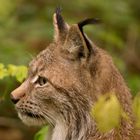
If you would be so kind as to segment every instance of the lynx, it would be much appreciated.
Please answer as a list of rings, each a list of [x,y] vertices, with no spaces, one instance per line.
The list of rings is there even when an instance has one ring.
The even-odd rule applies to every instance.
[[[135,139],[134,136],[134,124],[131,105],[132,105],[132,99],[130,92],[125,83],[121,75],[113,63],[111,57],[103,50],[94,45],[92,42],[83,31],[84,25],[91,24],[98,22],[98,20],[92,19],[87,19],[78,23],[78,24],[69,25],[66,23],[61,15],[60,9],[57,9],[53,16],[54,30],[55,30],[54,41],[44,50],[37,55],[37,57],[32,60],[29,65],[28,76],[21,86],[14,90],[11,94],[11,98],[14,103],[19,116],[24,123],[28,125],[48,125],[49,130],[45,140],[131,140]],[[129,120],[121,119],[120,128],[115,128],[110,131],[106,133],[102,133],[97,129],[96,123],[94,119],[90,114],[91,109],[94,105],[100,96],[110,92],[114,92],[121,104],[123,109],[129,117]]]

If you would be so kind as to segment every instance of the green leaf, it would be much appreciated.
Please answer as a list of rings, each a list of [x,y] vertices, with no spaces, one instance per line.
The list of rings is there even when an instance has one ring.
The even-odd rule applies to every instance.
[[[40,131],[35,134],[34,140],[45,140],[45,139],[47,135],[48,130],[48,126],[44,126],[46,127],[43,127]]]
[[[17,66],[10,64],[8,66],[8,72],[10,76],[15,76],[17,73]]]
[[[14,76],[15,76],[18,81],[21,82],[26,78],[27,74],[27,67],[25,66],[16,66],[11,64],[9,65],[8,66],[8,71],[9,75]]]
[[[111,95],[107,95],[100,97],[98,101],[97,101],[92,109],[91,113],[95,120],[97,124],[98,129],[102,132],[106,132],[114,128],[119,126],[119,123],[121,118],[121,114],[122,110],[119,102],[116,96],[114,95],[116,94],[111,93]]]
[[[8,75],[7,68],[6,70],[4,66],[1,62],[0,65],[0,79],[2,79],[6,76]]]
[[[136,127],[140,128],[140,94],[136,95],[133,101],[133,110],[136,117]]]
[[[17,72],[15,76],[16,76],[16,79],[20,82],[22,82],[27,76],[27,67],[23,66],[18,66],[17,68]]]

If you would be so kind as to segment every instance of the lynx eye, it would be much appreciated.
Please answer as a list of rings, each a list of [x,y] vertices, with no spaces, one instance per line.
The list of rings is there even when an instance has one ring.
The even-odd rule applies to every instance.
[[[37,82],[40,86],[41,86],[45,85],[48,81],[47,78],[39,76]]]

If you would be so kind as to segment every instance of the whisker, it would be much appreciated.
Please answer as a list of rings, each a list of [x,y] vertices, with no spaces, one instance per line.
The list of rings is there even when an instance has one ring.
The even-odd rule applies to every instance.
[[[47,120],[50,125],[54,126],[54,124],[53,120],[55,120],[50,116],[52,115],[48,115],[50,114],[43,111],[42,114],[46,116]]]

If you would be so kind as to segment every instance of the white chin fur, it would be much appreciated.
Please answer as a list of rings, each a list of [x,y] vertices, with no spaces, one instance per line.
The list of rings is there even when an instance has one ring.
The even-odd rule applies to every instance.
[[[43,120],[29,117],[29,116],[21,114],[22,113],[18,113],[19,118],[21,119],[23,123],[29,126],[41,126],[45,124],[45,122]]]

